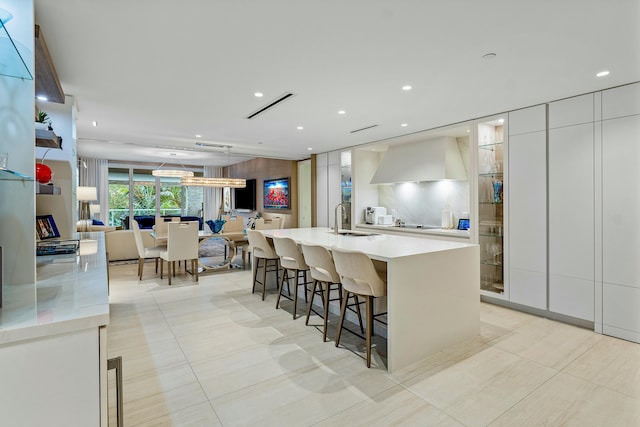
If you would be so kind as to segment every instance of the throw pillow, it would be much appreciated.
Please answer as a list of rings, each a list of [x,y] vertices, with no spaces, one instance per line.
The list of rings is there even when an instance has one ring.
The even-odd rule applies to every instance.
[[[105,225],[103,221],[94,219],[92,221],[92,225],[96,225],[103,226]]]

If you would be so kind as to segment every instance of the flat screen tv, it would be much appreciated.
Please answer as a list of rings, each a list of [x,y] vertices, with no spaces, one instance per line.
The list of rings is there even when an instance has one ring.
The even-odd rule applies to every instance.
[[[278,178],[280,179],[264,180],[264,209],[290,209],[289,178]]]
[[[246,209],[251,211],[256,210],[256,179],[246,179],[246,188],[235,188],[235,209]]]

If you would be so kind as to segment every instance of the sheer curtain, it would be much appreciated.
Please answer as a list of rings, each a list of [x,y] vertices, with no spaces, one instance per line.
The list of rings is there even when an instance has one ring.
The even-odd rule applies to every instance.
[[[97,217],[107,225],[108,219],[108,213],[109,209],[108,202],[108,160],[102,159],[87,158],[79,157],[79,186],[85,186],[96,187],[97,191],[98,200],[91,204],[100,204],[100,212]]]
[[[210,219],[218,219],[220,214],[222,201],[222,188],[204,187],[204,211],[203,216],[205,220]],[[204,166],[204,177],[218,178],[223,176],[223,169],[220,167],[208,166]]]

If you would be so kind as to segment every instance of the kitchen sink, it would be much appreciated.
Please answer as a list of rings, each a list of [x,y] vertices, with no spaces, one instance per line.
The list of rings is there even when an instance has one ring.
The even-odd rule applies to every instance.
[[[372,236],[380,234],[378,233],[363,232],[349,231],[340,231],[339,230],[338,235],[345,236],[359,237],[360,236]],[[331,231],[328,233],[335,234],[335,231]]]

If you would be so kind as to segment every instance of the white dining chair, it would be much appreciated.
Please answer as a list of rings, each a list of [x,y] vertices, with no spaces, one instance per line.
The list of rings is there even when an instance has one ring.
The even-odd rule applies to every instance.
[[[371,338],[373,334],[373,322],[376,317],[386,313],[382,313],[374,315],[373,310],[373,298],[386,296],[387,292],[387,281],[386,276],[378,272],[369,256],[362,252],[350,251],[334,248],[332,253],[336,268],[336,270],[340,276],[343,288],[345,292],[342,302],[339,322],[336,337],[336,348],[339,344],[348,300],[350,294],[354,294],[364,298],[366,305],[366,346],[367,352],[366,359],[367,367],[371,367]]]
[[[278,229],[282,228],[281,224],[284,224],[281,217],[271,219],[259,218],[255,221],[255,230]]]
[[[199,223],[195,221],[189,222],[172,222],[168,223],[167,243],[166,250],[161,251],[160,258],[164,261],[168,261],[168,284],[171,285],[171,281],[172,273],[175,278],[175,262],[180,260],[191,261],[191,267],[196,283],[198,280],[198,260],[199,238],[198,233],[199,227]],[[161,279],[163,275],[163,261],[160,267]],[[185,271],[186,269],[186,261],[185,263]]]
[[[145,247],[138,223],[135,219],[131,221],[134,237],[139,258],[138,261],[138,276],[141,281],[143,277],[143,270],[144,264],[146,259],[155,259],[155,270],[157,275],[158,269],[158,261],[160,257],[161,253],[165,248],[156,246],[157,247]]]

